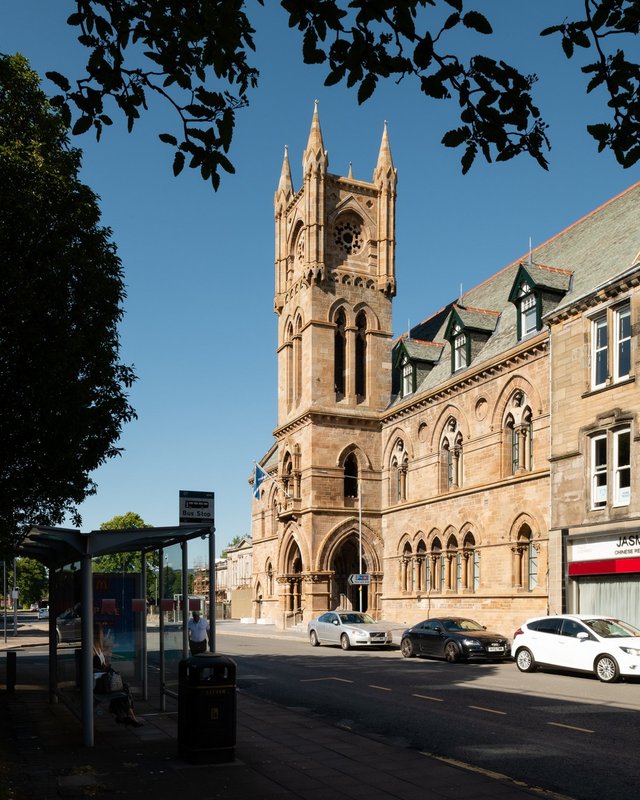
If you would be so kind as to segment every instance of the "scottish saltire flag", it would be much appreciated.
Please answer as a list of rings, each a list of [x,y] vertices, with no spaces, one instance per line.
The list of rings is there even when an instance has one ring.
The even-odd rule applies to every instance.
[[[255,472],[254,477],[254,484],[253,493],[255,498],[259,500],[259,489],[262,483],[268,478],[268,474],[260,467],[260,465],[256,464]]]

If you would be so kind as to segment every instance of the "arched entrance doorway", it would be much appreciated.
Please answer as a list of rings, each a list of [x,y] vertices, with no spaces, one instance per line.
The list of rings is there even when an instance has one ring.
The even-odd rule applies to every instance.
[[[302,611],[302,559],[299,547],[296,541],[292,540],[289,546],[285,562],[285,573],[277,578],[278,582],[281,586],[281,601],[285,616],[285,625],[292,620],[295,622]]]
[[[335,608],[367,611],[369,603],[368,586],[354,586],[349,583],[349,576],[360,573],[359,544],[359,537],[355,532],[345,538],[333,555],[329,567],[333,574],[331,581],[331,599],[330,608]],[[367,560],[363,552],[362,559],[362,573],[368,572]]]

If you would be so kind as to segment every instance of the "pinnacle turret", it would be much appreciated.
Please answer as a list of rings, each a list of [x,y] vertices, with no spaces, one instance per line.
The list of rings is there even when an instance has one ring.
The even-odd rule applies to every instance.
[[[303,170],[306,170],[310,164],[318,164],[322,163],[325,168],[328,164],[328,159],[324,147],[318,112],[318,101],[316,100],[314,106],[314,111],[307,146],[303,155]]]
[[[279,199],[283,199],[286,201],[294,194],[288,153],[288,148],[285,144],[283,161],[278,185],[276,193],[276,201]]]
[[[391,178],[395,179],[395,171],[391,154],[388,133],[387,123],[385,120],[381,143],[377,162],[373,177],[374,182],[378,183],[386,179]]]

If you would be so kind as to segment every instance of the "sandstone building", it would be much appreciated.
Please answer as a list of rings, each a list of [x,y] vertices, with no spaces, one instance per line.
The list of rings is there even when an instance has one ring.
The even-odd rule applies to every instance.
[[[434,614],[465,614],[508,634],[528,616],[578,609],[586,599],[595,604],[612,591],[588,585],[582,563],[591,560],[588,548],[620,534],[638,537],[637,388],[635,384],[639,312],[640,183],[590,215],[429,316],[398,341],[392,341],[392,304],[396,289],[395,236],[396,177],[386,127],[371,183],[330,173],[316,107],[303,160],[303,186],[294,191],[286,150],[275,198],[275,310],[278,317],[278,417],[273,446],[259,464],[268,477],[257,484],[252,514],[254,612],[285,627],[336,607],[362,608],[377,617],[410,623]],[[640,560],[635,559],[626,579],[636,600],[640,589]],[[369,575],[369,584],[352,585],[354,575]],[[604,549],[596,551],[600,562],[609,558]]]

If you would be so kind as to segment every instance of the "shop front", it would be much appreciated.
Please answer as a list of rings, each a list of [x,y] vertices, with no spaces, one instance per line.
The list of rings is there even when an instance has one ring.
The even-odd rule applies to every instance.
[[[572,613],[605,615],[624,620],[640,628],[640,530],[632,531],[611,531],[596,536],[570,535],[567,542],[567,590],[568,608]]]

